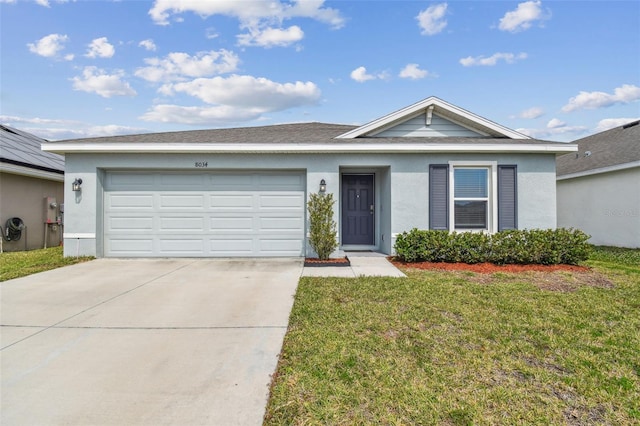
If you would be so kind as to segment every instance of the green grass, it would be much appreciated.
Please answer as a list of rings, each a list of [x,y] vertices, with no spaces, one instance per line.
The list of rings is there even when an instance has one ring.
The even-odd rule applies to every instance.
[[[54,248],[15,252],[5,252],[0,254],[0,282],[29,275],[40,272],[64,266],[86,261],[92,259],[91,257],[63,257],[63,247],[52,247]]]
[[[303,278],[300,282],[265,417],[266,425],[349,424],[582,424],[640,424],[640,261],[640,250],[624,251],[598,247],[589,264],[614,286],[606,288],[578,284],[570,291],[548,291],[534,284],[534,275],[500,273],[491,277],[491,282],[473,280],[476,274],[407,270],[408,279],[388,278]],[[561,276],[567,280],[579,280],[581,275],[567,272]]]

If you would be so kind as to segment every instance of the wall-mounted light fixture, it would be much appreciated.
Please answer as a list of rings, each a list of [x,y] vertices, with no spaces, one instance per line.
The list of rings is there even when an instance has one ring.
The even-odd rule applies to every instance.
[[[82,182],[83,182],[81,178],[76,178],[72,184],[72,190],[77,192],[81,190],[81,186]]]
[[[320,182],[319,188],[319,192],[321,193],[325,193],[327,188],[326,186],[326,182],[323,178]]]

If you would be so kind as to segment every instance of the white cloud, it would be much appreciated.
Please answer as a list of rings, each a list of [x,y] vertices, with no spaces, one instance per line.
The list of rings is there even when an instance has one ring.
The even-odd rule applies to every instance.
[[[635,121],[640,120],[640,116],[635,118],[612,118],[604,119],[599,121],[597,127],[594,129],[597,133],[612,129],[616,127],[622,126],[631,122]]]
[[[318,104],[321,93],[317,86],[311,82],[279,83],[264,78],[242,75],[233,75],[228,77],[200,78],[187,82],[163,85],[159,91],[165,95],[173,95],[177,93],[183,93],[201,100],[209,105],[201,106],[185,106],[166,104],[156,106],[139,118],[148,121],[171,122],[190,124],[214,124],[240,122],[258,119],[265,113],[279,111],[302,106]]]
[[[56,57],[59,52],[64,49],[64,45],[69,39],[67,35],[55,34],[51,34],[46,36],[45,36],[34,43],[28,43],[27,45],[32,53],[34,53],[44,57]]]
[[[520,118],[531,119],[539,118],[540,116],[544,115],[544,110],[538,107],[533,107],[526,110],[522,111],[519,115]]]
[[[24,117],[0,115],[0,122],[4,123],[40,137],[49,140],[96,137],[149,132],[146,129],[126,126],[114,125],[94,125],[75,120],[53,119],[34,117]]]
[[[261,112],[278,111],[298,106],[316,104],[320,98],[320,90],[313,82],[278,83],[265,78],[258,78],[246,75],[233,75],[228,77],[199,78],[189,82],[178,83],[170,85],[171,92],[184,93],[197,98],[209,104],[218,104],[248,109],[258,108]]]
[[[225,105],[219,106],[184,106],[165,104],[156,105],[149,111],[139,117],[139,119],[152,122],[177,123],[196,125],[215,125],[242,122],[254,120],[260,117],[263,111],[256,109],[249,109],[237,108]]]
[[[444,19],[448,4],[446,3],[433,5],[422,11],[416,16],[422,35],[434,35],[441,32],[447,25],[447,21]]]
[[[82,75],[72,78],[73,86],[74,90],[82,91],[90,93],[95,93],[103,97],[108,98],[115,96],[135,96],[137,93],[128,83],[121,80],[124,76],[124,72],[120,70],[116,70],[114,74],[107,74],[105,71],[93,66],[89,66],[84,68]]]
[[[186,53],[178,52],[172,52],[162,59],[158,58],[148,58],[143,61],[149,66],[136,69],[135,75],[148,81],[153,82],[159,82],[180,81],[186,78],[193,78],[211,76],[218,74],[230,73],[236,70],[240,60],[236,54],[224,49],[217,51],[199,52],[192,56]]]
[[[152,39],[147,39],[142,41],[137,45],[144,48],[149,51],[156,51],[157,49],[157,47]]]
[[[324,0],[294,0],[290,2],[284,2],[279,0],[269,1],[246,1],[228,0],[206,1],[160,0],[156,0],[148,13],[154,22],[161,25],[169,25],[169,19],[172,15],[190,12],[197,14],[204,18],[214,15],[223,15],[237,18],[243,28],[260,26],[266,23],[280,23],[287,19],[298,18],[310,18],[330,25],[335,28],[341,28],[344,24],[344,19],[338,10],[331,8],[323,7]]]
[[[399,77],[403,78],[407,78],[415,80],[424,78],[428,76],[434,76],[426,70],[419,69],[419,65],[414,63],[410,63],[405,66],[399,73]]]
[[[507,31],[515,33],[529,29],[534,21],[541,21],[550,17],[543,14],[540,0],[533,0],[518,4],[516,10],[507,12],[500,20],[499,29],[503,31]]]
[[[361,83],[369,80],[382,79],[380,80],[388,79],[390,75],[386,72],[382,72],[375,74],[369,74],[364,66],[362,66],[355,69],[350,73],[350,77],[354,80]]]
[[[294,25],[286,29],[274,28],[267,28],[256,30],[250,30],[250,32],[246,34],[241,34],[237,36],[238,44],[242,46],[252,46],[269,47],[278,46],[283,47],[288,46],[299,41],[304,37],[304,33],[299,26]]]
[[[556,118],[552,118],[547,124],[547,128],[552,129],[558,129],[564,127],[568,126],[567,125],[566,123]]]
[[[588,129],[583,126],[570,126],[566,123],[556,118],[552,118],[547,124],[545,128],[539,129],[531,129],[523,128],[517,129],[517,131],[534,138],[544,139],[553,138],[566,138],[571,139],[575,135],[583,133]]]
[[[479,56],[475,57],[469,56],[465,58],[461,58],[459,61],[462,65],[466,67],[473,66],[494,66],[501,60],[505,61],[505,62],[510,64],[514,63],[518,60],[526,59],[528,55],[525,53],[514,54],[512,53],[496,53],[489,57]]]
[[[109,43],[107,37],[103,37],[92,40],[89,45],[87,52],[84,56],[91,58],[108,58],[112,57],[115,53],[115,49],[113,45]]]
[[[598,91],[592,92],[588,92],[580,91],[578,95],[571,98],[566,105],[562,107],[562,112],[569,112],[582,109],[597,109],[621,103],[626,104],[640,99],[640,87],[633,85],[626,84],[614,89],[613,94]]]

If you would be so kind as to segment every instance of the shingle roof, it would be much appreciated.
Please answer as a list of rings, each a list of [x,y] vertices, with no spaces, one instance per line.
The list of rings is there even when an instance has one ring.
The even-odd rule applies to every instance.
[[[29,168],[63,174],[64,168],[65,161],[62,155],[41,151],[41,144],[49,141],[26,132],[4,125],[0,125],[0,162],[8,163]]]
[[[395,143],[412,144],[454,144],[458,143],[473,144],[502,144],[506,145],[521,144],[552,144],[567,145],[563,143],[532,139],[520,140],[505,138],[469,138],[437,137],[431,138],[409,137],[384,138],[372,137],[360,137],[353,139],[336,139],[336,137],[358,127],[356,126],[313,122],[252,127],[219,129],[158,133],[64,140],[49,143],[52,145],[70,143],[94,144],[107,143],[111,144],[128,143],[149,144],[153,143],[192,144],[202,143],[215,144],[312,144],[343,145],[367,143],[376,144],[391,144]]]
[[[578,145],[579,149],[578,153],[572,153],[559,156],[556,161],[557,175],[561,176],[576,173],[580,173],[640,161],[640,120],[602,132],[572,142]]]

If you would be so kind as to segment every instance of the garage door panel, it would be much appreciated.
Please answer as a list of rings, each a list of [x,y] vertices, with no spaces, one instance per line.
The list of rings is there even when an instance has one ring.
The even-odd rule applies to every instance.
[[[199,209],[201,210],[205,208],[205,196],[201,194],[168,194],[159,196],[159,209],[172,209],[176,208],[183,209]]]
[[[114,187],[125,189],[135,190],[135,188],[153,188],[156,183],[156,177],[154,174],[142,173],[120,172],[111,172],[107,174],[106,185],[108,190]]]
[[[106,206],[107,209],[118,210],[144,209],[153,210],[154,206],[154,197],[152,194],[134,193],[127,194],[120,193],[116,194],[113,194],[108,198],[108,202]]]
[[[147,237],[143,239],[131,238],[111,238],[107,240],[107,253],[110,253],[115,256],[150,256],[154,253],[153,246],[153,239]]]
[[[171,231],[190,232],[188,231],[200,232],[203,230],[205,221],[203,217],[162,217],[159,221],[159,231]]]
[[[282,231],[289,230],[294,232],[298,232],[303,226],[302,219],[300,218],[282,217],[260,217],[260,229],[267,230],[273,230]]]
[[[206,183],[206,176],[201,174],[159,174],[158,179],[163,188],[168,189],[190,190],[203,187]]]
[[[299,256],[302,249],[302,245],[299,240],[289,239],[262,239],[259,241],[260,249],[261,253],[269,253],[273,255],[280,256]]]
[[[304,185],[303,176],[298,173],[293,173],[291,174],[266,174],[260,177],[259,189],[278,190],[297,190]]]
[[[258,200],[260,208],[265,209],[298,209],[302,208],[304,204],[304,200],[302,196],[298,194],[260,194]]]
[[[210,229],[213,231],[221,231],[228,232],[247,231],[251,232],[254,228],[254,217],[216,217],[218,216],[210,218]]]
[[[251,210],[254,206],[254,197],[250,195],[222,194],[214,194],[210,196],[210,207],[212,211],[221,210]]]
[[[158,250],[161,255],[181,256],[184,255],[200,256],[204,250],[204,242],[201,237],[187,238],[181,238],[173,239],[164,237],[159,239],[158,244]]]
[[[107,173],[109,185],[105,187],[104,238],[105,256],[152,257],[157,256],[184,257],[303,256],[305,213],[304,176],[298,172],[256,172],[234,173],[229,172],[169,173],[158,172],[130,173],[117,171],[114,175]]]
[[[248,238],[220,239],[214,238],[216,239],[210,239],[210,252],[219,256],[252,256],[254,252],[254,245],[253,238]]]
[[[137,217],[126,216],[122,217],[111,217],[106,226],[106,232],[117,231],[122,231],[126,232],[137,231],[149,231],[153,230],[153,217],[148,216],[142,217]]]

